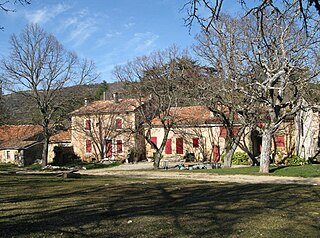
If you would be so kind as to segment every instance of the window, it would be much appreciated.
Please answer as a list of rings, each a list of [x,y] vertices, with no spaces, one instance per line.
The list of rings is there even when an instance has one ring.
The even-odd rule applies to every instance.
[[[123,151],[123,145],[122,140],[116,140],[117,149],[117,153],[122,153]]]
[[[168,154],[172,154],[172,143],[171,139],[167,139],[165,146],[165,153]]]
[[[193,138],[193,146],[194,148],[198,148],[199,146],[199,138]]]
[[[276,136],[275,141],[277,147],[284,147],[285,146],[284,141],[284,136]]]
[[[116,121],[116,129],[122,129],[122,119],[121,118],[117,118]]]
[[[87,119],[85,123],[85,129],[87,130],[91,130],[91,120],[89,119]]]
[[[177,138],[176,141],[176,154],[183,154],[183,138]]]
[[[86,141],[86,153],[91,153],[92,151],[92,141],[88,139]]]
[[[150,139],[157,147],[157,137],[151,137]],[[153,146],[152,146],[153,148],[155,147]]]

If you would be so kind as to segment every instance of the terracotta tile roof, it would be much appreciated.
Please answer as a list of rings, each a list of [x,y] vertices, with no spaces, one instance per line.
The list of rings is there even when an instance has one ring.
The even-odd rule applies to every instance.
[[[172,118],[175,122],[175,124],[182,125],[198,125],[205,124],[218,123],[222,123],[221,119],[219,117],[212,115],[212,114],[207,107],[203,106],[191,106],[187,107],[177,107],[171,108],[171,112]],[[161,123],[159,118],[156,118],[152,120],[152,124],[156,125],[160,125]]]
[[[19,149],[27,146],[38,141],[41,137],[39,136],[42,132],[42,127],[38,125],[2,125],[4,126],[0,126],[0,148],[10,148],[14,149],[15,148]]]
[[[50,142],[71,142],[71,131],[70,129],[66,131],[62,131],[50,137]]]
[[[124,112],[130,111],[134,111],[139,105],[139,103],[134,99],[119,99],[119,102],[115,102],[114,100],[105,100],[95,101],[72,112],[71,115],[87,114],[100,113],[117,112],[121,112],[126,111]]]

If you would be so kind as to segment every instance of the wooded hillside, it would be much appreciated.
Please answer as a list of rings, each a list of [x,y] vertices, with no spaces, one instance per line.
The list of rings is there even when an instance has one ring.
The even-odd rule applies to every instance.
[[[3,95],[0,116],[0,124],[33,124],[37,123],[38,117],[38,110],[36,106],[34,101],[26,100],[25,96],[19,93],[11,93],[13,94]],[[93,85],[85,85],[69,87],[63,89],[59,94],[59,100],[63,101],[64,106],[61,110],[61,114],[65,117],[65,123],[68,124],[68,114],[72,111],[82,106],[86,97],[90,101],[99,99],[101,95],[98,95],[100,84],[95,84]],[[121,90],[121,85],[118,83],[112,83],[108,84],[108,88],[106,96],[108,99],[112,97],[112,92],[119,91]]]

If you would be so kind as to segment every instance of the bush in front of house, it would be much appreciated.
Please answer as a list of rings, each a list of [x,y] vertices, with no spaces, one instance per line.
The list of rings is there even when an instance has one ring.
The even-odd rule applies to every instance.
[[[290,157],[285,158],[285,164],[288,165],[305,165],[310,163],[310,161],[302,158],[297,155],[293,155]]]
[[[237,165],[249,165],[249,155],[248,157],[247,153],[243,152],[235,152],[232,158],[232,164]]]

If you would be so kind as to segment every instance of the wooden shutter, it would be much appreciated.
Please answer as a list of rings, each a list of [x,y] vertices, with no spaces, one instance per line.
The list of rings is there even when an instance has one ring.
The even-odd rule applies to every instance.
[[[278,147],[284,147],[285,145],[284,140],[284,136],[276,136],[275,140],[277,148]]]
[[[193,138],[193,146],[194,148],[198,148],[199,146],[199,138]]]
[[[91,130],[91,120],[89,119],[87,119],[85,125],[85,129],[87,130]]]
[[[122,119],[121,118],[117,118],[116,121],[116,129],[122,129]]]
[[[123,145],[122,140],[116,140],[117,148],[117,153],[122,153],[123,151]]]
[[[183,138],[177,138],[176,141],[176,154],[183,154],[183,149],[184,151],[183,146]]]
[[[226,138],[227,133],[227,129],[224,127],[220,127],[220,137],[225,138]]]
[[[172,154],[172,140],[171,139],[167,139],[165,146],[165,153],[168,154]]]
[[[151,137],[150,139],[157,147],[157,137]]]
[[[88,139],[86,141],[86,153],[91,153],[92,151],[92,141]]]

